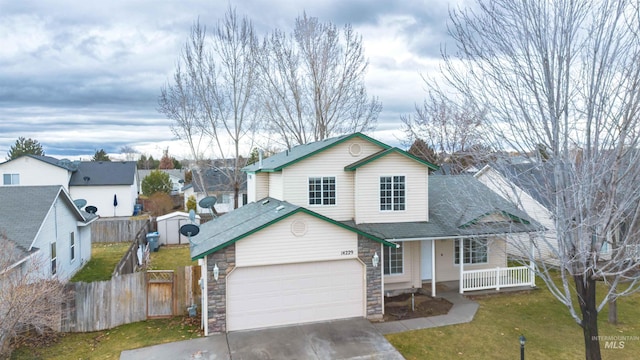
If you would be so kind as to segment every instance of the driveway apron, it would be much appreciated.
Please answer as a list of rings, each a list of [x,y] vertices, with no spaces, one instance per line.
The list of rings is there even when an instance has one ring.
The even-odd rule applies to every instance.
[[[120,360],[185,360],[189,359],[218,360],[229,360],[314,359],[384,359],[395,360],[404,359],[400,354],[367,319],[350,319],[326,322],[256,330],[231,332],[226,335],[215,335],[205,338],[160,345],[122,352]]]

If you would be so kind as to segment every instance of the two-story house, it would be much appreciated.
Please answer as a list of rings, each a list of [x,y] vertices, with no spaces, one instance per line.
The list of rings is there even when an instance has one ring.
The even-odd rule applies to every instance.
[[[37,186],[60,185],[75,199],[85,199],[87,204],[97,208],[96,214],[102,217],[123,216],[131,216],[138,194],[138,179],[135,161],[115,162],[72,161],[65,159],[58,159],[48,156],[25,155],[0,164],[0,172],[2,179],[0,186]]]
[[[359,132],[295,147],[246,167],[248,204],[201,226],[200,234],[192,238],[191,257],[200,260],[204,268],[203,314],[206,333],[256,328],[355,317],[379,319],[383,316],[385,294],[398,291],[410,291],[430,283],[434,297],[438,281],[460,281],[460,290],[470,289],[463,280],[471,270],[506,268],[506,239],[512,233],[535,231],[538,225],[471,176],[430,176],[429,172],[437,167],[397,148],[389,146]]]
[[[0,247],[4,251],[0,254],[1,262],[6,268],[0,268],[0,279],[13,276],[23,278],[28,275],[33,277],[33,280],[55,278],[64,282],[70,279],[91,257],[91,223],[97,219],[97,215],[87,213],[78,209],[65,189],[59,186],[34,186],[0,187]]]

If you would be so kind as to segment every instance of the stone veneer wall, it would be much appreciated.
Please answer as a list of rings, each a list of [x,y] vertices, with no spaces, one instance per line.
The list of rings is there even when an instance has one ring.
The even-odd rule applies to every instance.
[[[207,256],[207,284],[208,302],[207,306],[208,316],[208,328],[209,334],[220,333],[226,332],[226,279],[227,275],[235,266],[235,244],[234,244]],[[216,262],[219,269],[219,277],[217,281],[213,279],[213,269]]]
[[[372,258],[377,251],[381,263],[382,261],[383,254],[379,253],[381,244],[358,234],[358,258],[366,265],[366,285],[367,307],[366,311],[367,319],[374,320],[381,320],[383,315],[382,282],[382,273],[380,265],[375,269],[372,264]]]

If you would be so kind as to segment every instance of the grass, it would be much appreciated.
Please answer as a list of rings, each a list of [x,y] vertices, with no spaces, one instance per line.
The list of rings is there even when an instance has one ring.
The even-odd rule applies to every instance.
[[[200,337],[199,320],[177,317],[169,319],[156,319],[124,325],[110,330],[87,333],[72,333],[62,334],[56,343],[48,346],[23,346],[12,353],[11,360],[38,360],[43,359],[54,360],[81,359],[104,360],[115,360],[119,359],[121,351],[133,349],[152,345],[196,338]]]
[[[193,266],[197,265],[197,261],[191,261],[189,245],[172,245],[168,246],[161,246],[157,252],[150,252],[150,269],[157,270],[175,270],[179,267],[188,266]]]
[[[478,312],[471,323],[386,335],[387,339],[399,350],[406,359],[517,359],[520,355],[520,347],[518,338],[522,333],[526,338],[526,357],[533,359],[575,359],[584,358],[584,343],[582,330],[570,316],[566,307],[554,298],[545,287],[531,292],[494,295],[480,297],[475,299],[480,305]],[[618,299],[618,308],[619,326],[614,326],[607,323],[607,310],[606,306],[599,314],[599,336],[640,336],[640,294]],[[640,351],[640,340],[628,340],[623,349],[605,349],[605,341],[600,342],[603,358],[628,359],[637,359]]]
[[[94,243],[92,246],[92,255],[91,260],[69,281],[74,282],[88,282],[109,280],[116,266],[126,252],[130,245],[130,243]]]

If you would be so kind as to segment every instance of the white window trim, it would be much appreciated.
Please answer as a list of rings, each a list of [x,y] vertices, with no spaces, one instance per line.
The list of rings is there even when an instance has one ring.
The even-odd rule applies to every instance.
[[[333,207],[338,205],[338,177],[334,175],[319,175],[315,176],[307,176],[306,189],[307,189],[306,194],[307,199],[306,200],[308,207]],[[309,204],[310,197],[309,196],[309,181],[313,178],[321,178],[321,187],[323,179],[328,178],[333,178],[335,186],[335,204]],[[321,202],[323,199],[321,197]]]
[[[462,238],[462,241],[469,240],[486,240],[486,252],[487,256],[486,257],[487,261],[485,262],[468,263],[464,263],[464,266],[485,265],[490,263],[489,258],[490,260],[490,241],[488,237],[470,237],[466,238]],[[459,267],[460,263],[455,263],[456,255],[460,254],[456,250],[456,245],[460,240],[460,238],[455,238],[453,244],[453,257],[452,261],[455,267]],[[462,256],[464,257],[464,252]]]
[[[50,243],[50,268],[52,276],[53,277],[57,276],[58,270],[58,263],[57,248],[57,244],[55,241]],[[53,252],[53,251],[55,248],[55,258]],[[54,262],[55,260],[55,267],[53,266]]]
[[[384,251],[388,249],[389,249],[390,251],[391,247],[387,247],[385,246],[383,250],[382,258],[381,260],[383,264],[384,268],[383,269],[383,276],[401,276],[405,274],[404,270],[405,268],[405,261],[404,246],[400,246],[400,247],[395,249],[400,249],[402,258],[402,272],[396,273],[391,273],[385,274],[384,271],[387,270],[391,271],[391,269],[388,263],[387,265],[384,260],[385,259],[384,252]]]
[[[408,201],[407,203],[408,198],[407,193],[408,195],[408,178],[406,174],[401,174],[387,175],[383,174],[378,176],[377,199],[378,197],[378,213],[399,213],[406,212],[408,207]],[[404,205],[405,205],[403,210],[381,210],[380,182],[380,178],[385,177],[397,177],[399,176],[404,177],[405,192],[404,199]],[[393,209],[393,202],[392,207]],[[392,183],[393,184],[393,179]],[[392,198],[393,200],[393,195]]]
[[[20,174],[18,173],[3,173],[3,185],[6,186],[13,186],[20,185]],[[8,184],[5,183],[4,178],[7,175],[9,175],[11,182]],[[13,181],[14,177],[17,177],[17,182],[15,182]]]
[[[70,263],[74,263],[77,257],[77,251],[76,253],[77,248],[76,244],[77,242],[75,232],[71,231],[73,232],[70,232]]]

